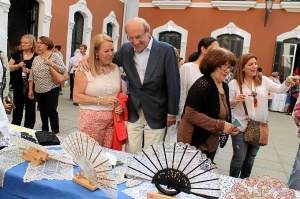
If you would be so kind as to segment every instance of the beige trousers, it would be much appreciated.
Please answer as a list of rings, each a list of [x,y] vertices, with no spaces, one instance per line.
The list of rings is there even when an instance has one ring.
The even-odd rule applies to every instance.
[[[128,137],[126,141],[125,147],[125,151],[129,153],[137,154],[142,149],[142,145],[143,139],[144,137],[144,148],[145,148],[151,145],[156,144],[162,141],[164,136],[165,128],[159,129],[151,129],[147,123],[142,110],[141,107],[138,111],[139,119],[134,123],[127,122],[127,127]]]

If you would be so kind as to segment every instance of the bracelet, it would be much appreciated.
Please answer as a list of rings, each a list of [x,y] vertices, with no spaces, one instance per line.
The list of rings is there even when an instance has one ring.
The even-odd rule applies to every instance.
[[[101,103],[102,97],[98,97],[97,100],[97,105],[99,106]]]

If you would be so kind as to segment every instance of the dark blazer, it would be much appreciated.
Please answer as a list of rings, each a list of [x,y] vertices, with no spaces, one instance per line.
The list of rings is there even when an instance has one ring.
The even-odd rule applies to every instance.
[[[180,94],[180,81],[178,63],[173,47],[167,43],[158,41],[152,37],[153,41],[146,70],[143,84],[142,84],[137,71],[133,57],[134,55],[134,50],[130,43],[124,43],[119,51],[115,53],[113,61],[116,64],[123,67],[129,82],[129,100],[128,105],[129,121],[133,123],[137,121],[139,117],[137,111],[140,106],[142,107],[148,125],[153,129],[158,129],[166,127],[167,114],[174,115],[174,116],[178,114],[178,109]]]

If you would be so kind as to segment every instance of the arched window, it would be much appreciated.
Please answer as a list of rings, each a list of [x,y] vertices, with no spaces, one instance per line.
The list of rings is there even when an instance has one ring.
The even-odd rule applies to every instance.
[[[175,47],[180,51],[181,43],[181,34],[177,32],[173,31],[167,31],[159,33],[159,41],[162,41],[170,44],[171,45]]]
[[[225,34],[217,37],[217,39],[219,43],[220,47],[222,47],[228,49],[238,58],[242,55],[243,49],[243,45],[244,41],[243,37],[237,36],[239,35],[231,34]]]
[[[82,15],[78,12],[77,11],[74,15],[74,22],[75,22],[72,35],[72,41],[71,54],[72,56],[74,52],[82,43],[83,33],[84,19]]]
[[[8,15],[8,44],[7,55],[9,59],[11,55],[11,54],[18,50],[19,48],[20,43],[20,39],[23,35],[28,34],[32,34],[36,37],[38,37],[38,25],[39,7],[39,3],[35,0],[24,0],[20,1],[16,0],[10,0],[11,5],[10,8]]]
[[[106,32],[107,30],[107,35],[111,37],[112,37],[113,29],[113,27],[111,23],[107,23]]]

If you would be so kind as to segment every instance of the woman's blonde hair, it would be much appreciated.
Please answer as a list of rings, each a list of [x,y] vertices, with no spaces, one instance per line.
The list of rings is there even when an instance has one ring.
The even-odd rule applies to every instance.
[[[241,87],[244,81],[245,75],[245,74],[243,70],[245,66],[245,65],[250,59],[255,58],[257,61],[257,57],[254,55],[250,53],[246,53],[246,54],[241,55],[239,59],[238,60],[236,67],[235,65],[234,80],[235,78],[237,82],[240,87]],[[254,82],[254,85],[257,86],[261,85],[262,81],[262,76],[257,73],[256,74],[253,78]]]
[[[29,39],[32,45],[31,50],[32,53],[36,52],[37,49],[36,48],[37,43],[36,40],[35,36],[34,36],[30,34],[25,34],[27,35],[23,35],[21,38],[22,41],[22,38],[26,38]]]
[[[94,76],[102,74],[101,73],[100,68],[97,66],[100,64],[100,60],[99,59],[96,55],[96,52],[98,52],[102,43],[106,41],[112,42],[113,44],[113,41],[111,37],[105,34],[97,34],[92,38],[89,56],[89,61],[91,70],[91,74]],[[110,66],[113,71],[116,67],[116,65],[112,63],[110,63]]]

